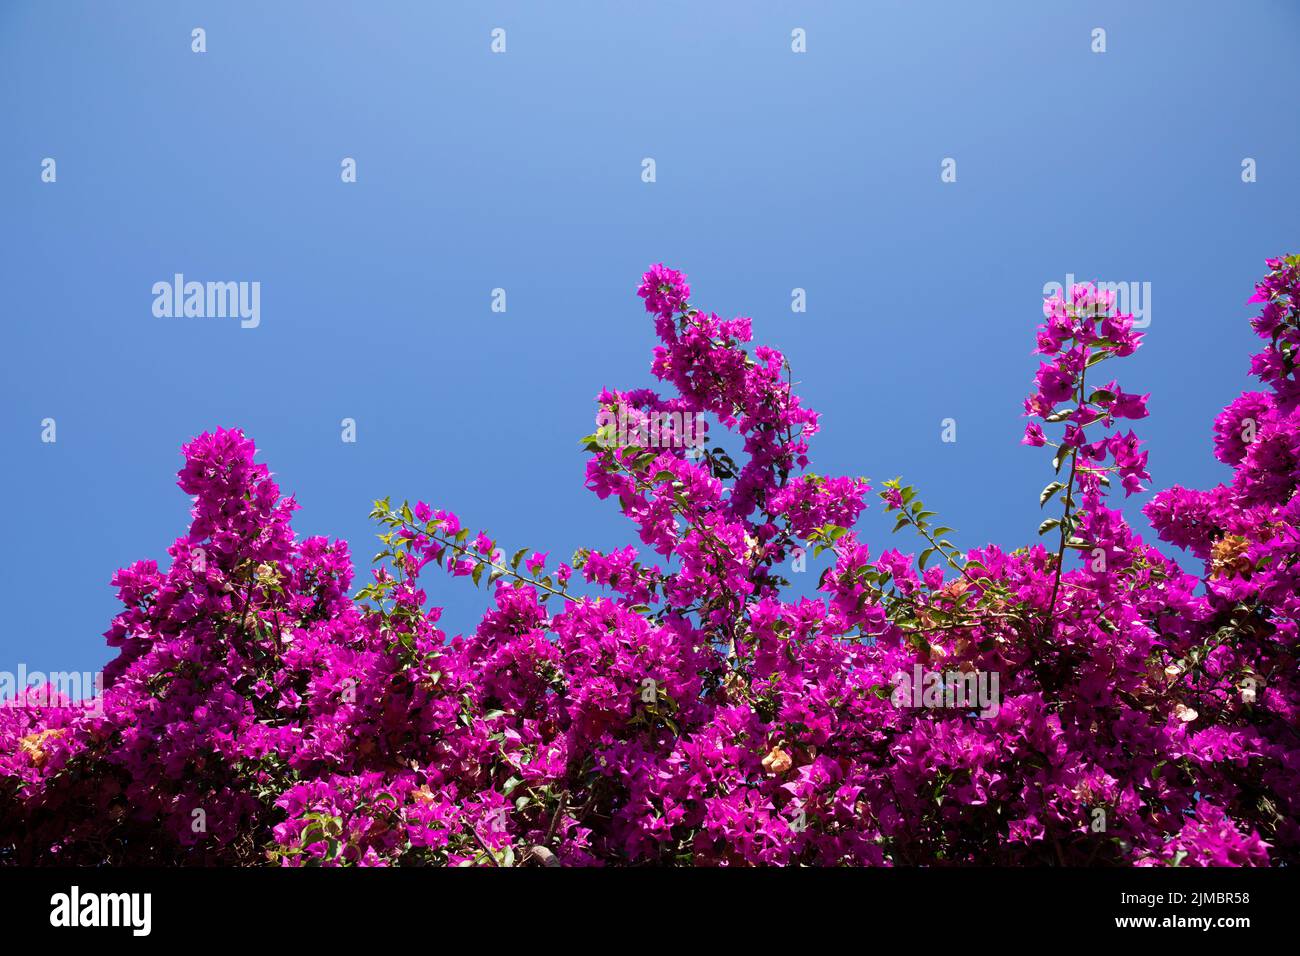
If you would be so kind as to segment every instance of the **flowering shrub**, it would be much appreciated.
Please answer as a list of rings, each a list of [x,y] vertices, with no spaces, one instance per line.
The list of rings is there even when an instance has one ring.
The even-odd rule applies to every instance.
[[[1105,372],[1142,342],[1106,292],[1081,284],[1046,302],[1024,443],[1051,449],[1054,478],[1041,493],[1043,544],[960,550],[909,485],[887,480],[877,496],[920,550],[872,553],[853,530],[871,492],[866,480],[807,471],[818,415],[801,403],[782,353],[750,342],[750,323],[696,310],[683,274],[655,265],[638,289],[658,335],[651,370],[675,395],[644,388],[601,393],[597,420],[679,421],[704,412],[715,426],[703,447],[663,440],[648,448],[588,435],[586,486],[628,516],[656,563],[646,564],[635,547],[579,551],[568,564],[522,549],[507,557],[493,538],[426,504],[375,503],[383,547],[371,580],[353,597],[348,546],[292,533],[293,510],[241,431],[216,430],[187,444],[179,485],[194,501],[190,529],[172,545],[167,570],[145,560],[115,574],[123,607],[105,636],[119,654],[106,670],[102,707],[29,696],[0,709],[0,861],[18,863],[594,865],[615,864],[1293,864],[1300,859],[1300,694],[1295,661],[1300,603],[1300,411],[1300,256],[1269,261],[1254,328],[1266,344],[1251,369],[1267,390],[1245,393],[1215,420],[1215,456],[1235,469],[1231,482],[1203,492],[1172,487],[1144,509],[1159,537],[1205,562],[1203,576],[1185,573],[1107,506],[1109,494],[1141,490],[1148,459],[1126,422],[1146,417],[1148,396],[1127,392]],[[447,639],[423,587],[431,565],[492,590],[492,607],[472,634]],[[791,596],[786,572],[802,568],[806,550],[834,556],[813,598]],[[951,703],[964,676],[991,678],[999,698],[986,708]],[[940,670],[921,707],[897,692],[900,678]]]

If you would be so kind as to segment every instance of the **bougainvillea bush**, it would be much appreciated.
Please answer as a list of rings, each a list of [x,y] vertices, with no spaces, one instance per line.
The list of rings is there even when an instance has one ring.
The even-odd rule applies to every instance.
[[[294,511],[241,431],[218,429],[185,445],[179,487],[194,499],[191,527],[170,547],[167,567],[143,560],[115,574],[123,608],[105,635],[117,652],[94,705],[57,699],[46,686],[0,709],[0,861],[19,864],[528,865],[1277,865],[1300,861],[1300,689],[1296,667],[1300,588],[1297,479],[1300,460],[1300,256],[1269,261],[1253,326],[1265,345],[1250,366],[1261,387],[1238,398],[1214,421],[1214,455],[1234,470],[1230,481],[1208,490],[1168,489],[1144,509],[1157,537],[1204,562],[1203,574],[1185,573],[1109,506],[1147,481],[1146,454],[1128,423],[1146,416],[1148,396],[1124,391],[1111,371],[1142,339],[1105,291],[1081,284],[1046,302],[1024,444],[1043,449],[1042,537],[1025,547],[959,549],[910,485],[812,473],[808,454],[818,415],[801,403],[782,353],[750,342],[750,322],[696,310],[682,274],[656,265],[639,288],[658,338],[650,371],[668,390],[603,391],[587,448],[586,487],[632,520],[640,545],[581,550],[567,563],[505,545],[430,504],[375,503],[383,543],[372,578],[355,594],[347,544],[293,533]],[[424,588],[437,568],[491,591],[491,608],[471,635],[444,635]],[[874,552],[853,529],[870,496],[895,517],[905,547]],[[797,596],[791,580],[818,553],[832,566]],[[997,696],[979,708],[951,692],[969,677]],[[701,413],[710,425],[704,445],[675,439]]]

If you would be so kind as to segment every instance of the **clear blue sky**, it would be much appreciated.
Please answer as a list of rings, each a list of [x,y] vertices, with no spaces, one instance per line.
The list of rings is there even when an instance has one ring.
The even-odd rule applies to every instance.
[[[1144,350],[1120,366],[1128,390],[1153,393],[1147,438],[1155,487],[1213,484],[1226,473],[1210,456],[1210,419],[1246,385],[1251,287],[1267,255],[1298,250],[1300,5],[1284,0],[1234,3],[610,2],[5,2],[0,5],[0,276],[5,291],[0,531],[7,598],[0,669],[90,669],[109,659],[101,636],[117,606],[108,582],[115,568],[164,551],[186,524],[189,501],[174,485],[183,441],[217,425],[242,426],[301,506],[297,530],[348,538],[363,566],[375,549],[367,513],[374,497],[422,498],[486,527],[508,547],[609,547],[635,540],[631,525],[584,490],[577,438],[589,432],[600,387],[647,384],[652,330],[633,291],[645,266],[660,260],[688,272],[697,305],[754,318],[756,339],[784,349],[824,425],[812,448],[816,471],[911,479],[964,545],[1034,541],[1049,456],[1018,445],[1043,283],[1075,276],[1152,283],[1151,322]],[[192,279],[260,281],[262,323],[153,317],[151,286],[178,271]],[[429,588],[452,631],[471,626],[487,597],[466,582],[433,575]],[[863,521],[874,551],[897,543],[875,506]],[[340,182],[341,158],[357,159],[358,183]],[[958,419],[957,443],[940,442],[942,418]],[[508,312],[489,311],[492,288],[507,289]],[[1242,158],[1258,161],[1258,183],[1241,183]],[[807,289],[808,312],[790,312],[792,288]],[[1107,53],[1090,52],[1092,28],[1107,29]],[[939,182],[944,157],[957,159],[957,183]],[[489,52],[492,28],[506,29],[506,54]],[[207,29],[207,53],[191,53],[192,28]],[[357,420],[357,444],[340,441],[342,418]],[[40,442],[43,418],[57,420],[57,444]],[[807,54],[790,52],[794,27],[807,30]],[[40,182],[43,158],[57,160],[57,183]],[[642,158],[657,160],[657,183],[641,182]]]

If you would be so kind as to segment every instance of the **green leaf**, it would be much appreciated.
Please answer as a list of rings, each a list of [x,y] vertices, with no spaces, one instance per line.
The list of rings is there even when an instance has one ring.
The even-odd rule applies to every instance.
[[[1038,528],[1038,533],[1040,536],[1057,527],[1060,525],[1060,521],[1055,518],[1050,518],[1043,521]]]
[[[1040,494],[1040,507],[1044,507],[1047,502],[1055,493],[1064,489],[1066,484],[1058,481],[1053,481],[1046,486]]]

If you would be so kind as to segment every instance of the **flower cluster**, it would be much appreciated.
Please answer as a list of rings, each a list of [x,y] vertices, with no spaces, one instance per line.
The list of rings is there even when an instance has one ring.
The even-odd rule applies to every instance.
[[[1158,537],[1204,561],[1204,574],[1187,574],[1106,504],[1113,482],[1130,495],[1149,481],[1146,452],[1124,423],[1146,417],[1149,397],[1099,379],[1101,363],[1133,354],[1143,338],[1104,290],[1080,284],[1045,302],[1024,444],[1050,448],[1055,476],[1040,496],[1046,545],[960,549],[909,484],[886,480],[878,498],[920,549],[873,552],[854,530],[871,490],[864,478],[809,473],[808,445],[819,420],[801,401],[782,353],[750,343],[751,322],[698,311],[682,273],[655,265],[638,289],[659,338],[649,370],[672,390],[603,391],[597,409],[709,418],[704,442],[613,443],[588,435],[586,486],[629,518],[641,544],[579,550],[568,563],[522,547],[509,556],[491,536],[428,504],[374,504],[382,545],[369,579],[354,595],[347,545],[293,534],[293,511],[243,433],[218,429],[186,444],[179,485],[194,500],[189,530],[172,545],[167,569],[143,560],[113,578],[123,606],[105,636],[116,652],[96,709],[36,689],[0,708],[0,863],[306,865],[1295,865],[1300,859],[1300,682],[1294,665],[1300,621],[1300,386],[1300,256],[1270,261],[1254,329],[1267,344],[1250,368],[1265,387],[1236,399],[1214,423],[1215,455],[1235,470],[1231,481],[1209,491],[1163,490],[1145,509]],[[489,590],[491,604],[472,634],[447,637],[426,591],[429,566]],[[894,692],[898,677],[925,671],[998,688],[998,706],[911,707]],[[789,576],[820,555],[828,559],[815,589],[795,594]]]

